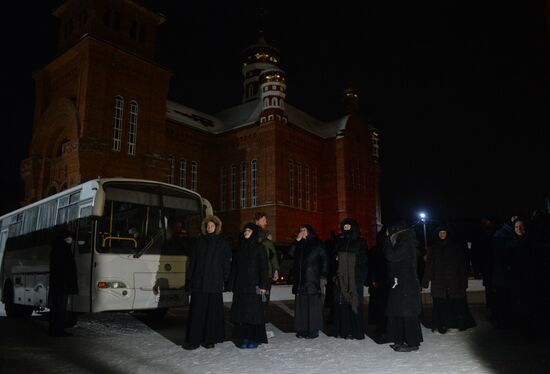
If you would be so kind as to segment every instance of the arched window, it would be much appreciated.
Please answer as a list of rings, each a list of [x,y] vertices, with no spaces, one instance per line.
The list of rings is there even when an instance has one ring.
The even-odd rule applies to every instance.
[[[135,155],[136,153],[137,130],[138,116],[138,105],[136,101],[131,101],[130,104],[129,120],[128,137],[128,155]]]
[[[179,164],[179,183],[180,187],[185,187],[186,185],[186,160],[184,159],[180,159]]]
[[[264,101],[264,108],[267,108],[269,105],[269,98],[265,98]]]
[[[272,98],[271,102],[272,106],[273,106],[277,107],[278,105],[278,100],[275,96],[274,98]]]
[[[175,164],[175,160],[174,156],[170,155],[168,158],[169,166],[168,184],[173,184],[174,182]]]
[[[241,162],[241,186],[240,190],[241,194],[241,208],[245,208],[246,206],[246,193],[247,165],[245,161]]]
[[[302,180],[302,164],[298,163],[297,164],[297,179],[298,199],[298,207],[302,208],[302,189],[303,191],[302,185],[303,187]]]
[[[233,164],[231,166],[231,209],[235,209],[236,207],[237,181],[237,166]]]
[[[289,176],[289,205],[292,206],[294,205],[294,164],[292,160],[289,160],[288,164]]]
[[[251,163],[251,206],[256,208],[257,204],[257,160],[252,160]]]
[[[115,96],[114,109],[114,123],[112,145],[112,151],[120,151],[121,149],[122,120],[123,114],[124,100],[122,96]]]
[[[191,190],[196,191],[197,191],[198,175],[198,164],[196,161],[192,161],[191,166]]]
[[[310,171],[309,167],[306,166],[305,169],[305,199],[306,201],[305,206],[307,210],[310,210],[311,209],[311,205],[310,200],[311,202],[310,195]]]
[[[220,210],[225,210],[226,208],[226,198],[227,178],[227,168],[226,166],[222,166],[220,172]]]

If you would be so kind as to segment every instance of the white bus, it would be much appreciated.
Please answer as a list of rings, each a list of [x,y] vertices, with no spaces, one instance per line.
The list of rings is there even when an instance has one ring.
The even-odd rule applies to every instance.
[[[177,234],[184,228],[191,239],[199,234],[201,222],[204,216],[212,213],[212,207],[208,201],[195,192],[169,184],[153,181],[122,178],[99,178],[71,188],[0,217],[0,273],[1,299],[5,306],[7,317],[28,317],[33,311],[48,307],[49,271],[49,260],[51,245],[59,225],[63,225],[75,233],[73,248],[77,268],[79,294],[69,296],[67,311],[77,313],[91,313],[107,311],[124,311],[145,310],[161,315],[169,308],[187,304],[188,297],[184,289],[187,256],[191,240]]]

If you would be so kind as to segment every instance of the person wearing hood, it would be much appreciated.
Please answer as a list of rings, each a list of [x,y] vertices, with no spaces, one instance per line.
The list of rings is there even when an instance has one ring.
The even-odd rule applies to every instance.
[[[265,248],[258,240],[259,231],[258,226],[252,223],[247,223],[244,227],[240,239],[239,246],[234,256],[228,289],[233,292],[233,298],[230,317],[234,326],[233,339],[238,348],[257,348],[260,343],[267,343],[265,312],[265,305],[269,279],[268,274],[268,260]]]
[[[184,345],[184,349],[196,349],[201,345],[206,348],[213,348],[215,344],[223,342],[225,337],[223,295],[224,283],[229,277],[231,265],[231,251],[227,242],[220,237],[223,222],[216,216],[209,216],[204,219],[201,226],[202,236],[194,243],[188,270],[186,276],[186,288],[191,291],[191,298],[186,338]]]
[[[300,229],[295,242],[289,250],[289,254],[294,257],[294,265],[293,270],[294,278],[294,282],[292,291],[295,296],[295,311],[294,326],[297,332],[296,337],[310,339],[317,338],[323,326],[323,308],[321,298],[321,289],[320,280],[321,276],[326,276],[327,270],[327,256],[323,242],[318,238],[312,227],[308,224],[300,225]]]
[[[518,216],[512,216],[509,222],[504,222],[501,228],[494,233],[493,240],[493,270],[492,274],[493,292],[493,307],[492,311],[495,325],[498,327],[510,327],[513,317],[509,306],[513,303],[511,294],[512,282],[512,265],[514,261],[513,252],[513,247],[515,240],[514,227],[515,223],[518,219]]]
[[[367,245],[365,240],[360,237],[359,226],[355,220],[347,218],[340,223],[341,236],[336,243],[335,253],[337,265],[335,279],[335,289],[333,331],[333,335],[337,337],[359,339],[364,339],[365,330],[364,325],[363,306],[364,286],[367,280]]]
[[[405,223],[397,223],[388,228],[384,244],[384,254],[389,263],[388,267],[389,289],[388,302],[386,310],[387,319],[387,337],[395,343],[389,346],[397,352],[406,352],[417,351],[423,340],[419,317],[421,310],[420,284],[418,279],[416,266],[417,262],[416,253],[418,241],[413,230],[409,229]]]
[[[67,311],[68,295],[74,294],[78,294],[77,270],[74,255],[72,249],[73,235],[67,227],[60,227],[52,245],[52,249],[50,253],[49,295],[48,300],[50,308],[49,332],[51,336],[62,337],[71,336],[72,334],[65,331],[65,327],[67,320]]]
[[[427,289],[431,281],[431,293],[433,301],[432,323],[431,330],[444,334],[450,329],[458,329],[462,331],[475,326],[476,324],[469,310],[466,298],[466,291],[468,284],[465,249],[453,241],[452,232],[446,227],[440,227],[435,231],[436,235],[433,245],[428,249],[425,270],[422,282],[422,287]]]

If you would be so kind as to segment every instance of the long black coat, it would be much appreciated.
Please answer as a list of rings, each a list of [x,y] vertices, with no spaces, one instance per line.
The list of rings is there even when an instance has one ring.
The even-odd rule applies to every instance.
[[[187,281],[191,283],[191,289],[193,292],[214,293],[222,293],[224,289],[224,285],[229,276],[231,267],[231,251],[227,242],[218,235],[212,234],[206,234],[197,240],[194,245],[192,251],[189,267],[186,275]]]
[[[359,232],[352,232],[358,229],[352,225],[351,235],[343,235],[336,243],[336,247],[334,253],[337,258],[343,252],[353,253],[355,256],[355,267],[354,271],[355,279],[355,284],[358,295],[363,296],[364,285],[367,285],[367,244],[365,240],[359,236]],[[341,302],[340,293],[337,286],[335,296],[335,302]]]
[[[50,292],[56,292],[60,289],[64,289],[65,294],[77,294],[78,292],[77,272],[75,259],[71,249],[71,245],[67,243],[61,238],[57,238],[53,243],[51,252],[50,253],[50,276],[49,280],[50,284]]]
[[[308,237],[297,242],[291,247],[289,253],[294,256],[294,264],[293,268],[294,282],[292,290],[293,294],[321,294],[320,279],[321,276],[326,276],[327,270],[327,254],[323,242],[309,230],[310,232]]]
[[[269,284],[268,269],[268,262],[266,250],[262,244],[257,242],[254,236],[249,239],[241,238],[241,243],[234,256],[232,263],[231,275],[229,282],[229,288],[233,293],[233,301],[231,311],[231,321],[235,323],[260,324],[265,323],[265,319],[261,295],[257,295],[257,288],[262,289],[268,289]]]
[[[402,317],[409,317],[418,316],[421,310],[420,286],[417,274],[416,265],[417,261],[416,256],[417,240],[414,232],[408,229],[396,233],[391,237],[385,238],[384,253],[389,263],[388,271],[389,281],[389,291],[388,302],[386,313],[389,316]],[[397,278],[397,285],[395,285],[395,278]]]
[[[426,265],[422,283],[424,288],[428,287],[429,282],[431,282],[431,291],[432,297],[439,298],[446,298],[447,292],[450,298],[462,298],[466,296],[467,282],[466,260],[464,248],[448,239],[442,240],[438,238],[432,247],[428,249]]]

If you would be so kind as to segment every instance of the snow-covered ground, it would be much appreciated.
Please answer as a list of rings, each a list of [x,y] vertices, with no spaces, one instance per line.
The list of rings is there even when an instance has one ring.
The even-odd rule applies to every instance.
[[[338,339],[321,334],[319,338],[312,340],[297,339],[293,333],[285,333],[270,324],[267,328],[275,332],[275,337],[255,350],[240,350],[230,342],[219,344],[213,349],[200,348],[193,351],[183,350],[180,345],[186,320],[182,313],[170,312],[166,321],[151,327],[127,313],[109,313],[84,316],[72,330],[75,336],[67,338],[51,338],[47,336],[47,323],[42,316],[25,321],[11,320],[0,316],[0,372],[5,373],[210,373],[289,373],[302,374],[325,373],[385,373],[427,374],[438,373],[550,373],[549,343],[528,339],[515,330],[495,330],[484,318],[484,308],[481,304],[473,309],[479,327],[464,332],[442,335],[437,335],[424,328],[424,342],[418,352],[396,353],[386,344],[378,344],[369,337],[362,341]],[[274,307],[285,309],[284,304],[274,302]]]

